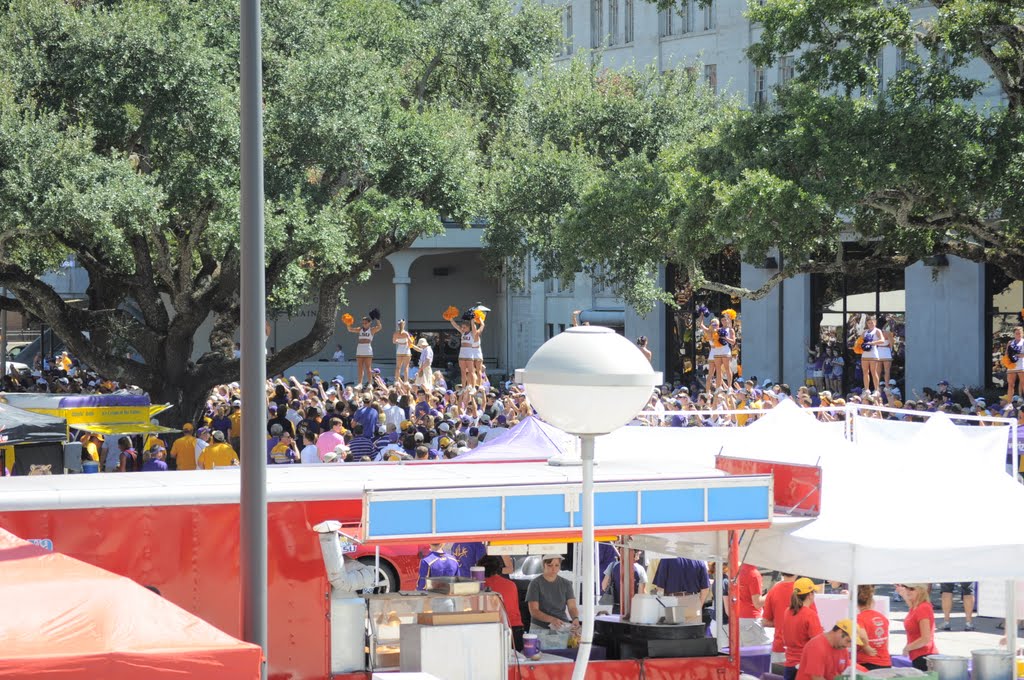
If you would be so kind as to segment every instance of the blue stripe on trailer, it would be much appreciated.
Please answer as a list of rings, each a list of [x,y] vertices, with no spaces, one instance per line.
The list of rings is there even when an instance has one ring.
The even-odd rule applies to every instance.
[[[595,494],[595,527],[608,527],[631,526],[636,525],[638,521],[638,491],[618,491],[616,492],[605,492]]]
[[[507,496],[505,500],[505,530],[533,530],[570,528],[570,515],[565,509],[565,495],[560,493],[531,496]]]
[[[769,518],[768,486],[750,487],[714,488],[708,489],[708,521],[713,522],[751,520],[764,520]]]
[[[699,523],[704,522],[704,489],[671,489],[669,490],[653,490],[641,492],[641,502],[642,506],[641,525],[677,525]]]
[[[502,500],[500,496],[477,498],[440,498],[436,500],[436,530],[440,533],[463,533],[479,531],[500,531],[502,518]]]
[[[373,533],[377,535],[392,535],[396,536],[432,534],[432,501],[428,499],[407,500],[381,501],[370,504],[369,509],[369,524]]]

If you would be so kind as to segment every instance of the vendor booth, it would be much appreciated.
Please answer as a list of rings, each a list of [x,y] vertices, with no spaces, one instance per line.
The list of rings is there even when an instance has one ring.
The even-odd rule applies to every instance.
[[[2,393],[0,397],[6,403],[21,409],[66,420],[69,429],[84,432],[91,432],[102,435],[113,434],[144,434],[174,432],[178,430],[153,424],[151,420],[169,408],[170,404],[154,405],[147,394],[138,395],[123,393],[88,395],[35,394],[27,393]]]
[[[60,418],[19,409],[8,404],[0,403],[0,467],[6,468],[12,475],[45,474],[62,474],[64,470],[64,444],[66,440],[67,428],[66,421]]]
[[[259,680],[262,656],[259,647],[234,639],[135,582],[60,554],[52,553],[0,529],[0,599],[5,615],[0,617],[0,678],[53,677],[101,678],[105,680],[156,680],[185,677],[214,680]]]

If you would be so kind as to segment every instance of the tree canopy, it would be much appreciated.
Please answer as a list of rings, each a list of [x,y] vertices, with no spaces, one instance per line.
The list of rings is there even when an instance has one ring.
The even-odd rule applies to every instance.
[[[1024,277],[1024,5],[1017,1],[939,0],[919,4],[884,0],[767,0],[751,4],[747,14],[760,33],[746,54],[756,67],[771,68],[783,57],[794,58],[795,78],[778,88],[764,104],[746,109],[704,96],[707,105],[667,122],[660,137],[638,140],[634,115],[616,124],[583,116],[580,128],[569,133],[528,110],[519,118],[534,143],[521,151],[519,177],[533,177],[540,199],[517,207],[506,201],[496,214],[497,229],[508,235],[516,213],[527,232],[522,241],[535,247],[544,271],[567,279],[575,269],[596,269],[642,309],[669,296],[653,287],[649,273],[669,262],[687,272],[691,285],[750,298],[763,297],[782,279],[800,273],[906,266],[926,256],[945,253],[995,265],[1014,278]],[[707,276],[701,263],[726,248],[739,250],[748,262],[758,262],[777,249],[785,266],[757,290],[748,290]],[[585,105],[612,110],[614,96],[599,97],[604,76],[593,78],[598,87],[580,103],[544,83],[533,89],[534,110],[585,110]],[[884,82],[880,77],[881,54],[899,50],[899,72]],[[860,240],[873,255],[853,262],[844,260],[843,241]],[[633,145],[626,155],[613,144],[582,143],[579,139],[611,133]],[[656,88],[634,90],[641,108],[660,106]]]
[[[234,0],[76,0],[9,0],[0,9],[0,284],[13,292],[17,305],[45,321],[81,359],[104,375],[141,386],[160,398],[194,409],[210,387],[238,373],[231,351],[239,320],[239,180],[238,3]],[[440,217],[459,222],[481,215],[486,207],[484,171],[495,135],[521,95],[523,74],[549,58],[558,42],[557,17],[528,3],[515,8],[506,0],[448,0],[436,3],[398,3],[387,0],[265,0],[263,6],[268,308],[282,313],[317,298],[316,320],[307,335],[268,358],[273,373],[319,351],[333,334],[345,287],[364,278],[381,258],[443,228]],[[87,306],[72,306],[38,278],[71,254],[89,274]],[[212,316],[211,352],[195,363],[190,362],[197,330]]]

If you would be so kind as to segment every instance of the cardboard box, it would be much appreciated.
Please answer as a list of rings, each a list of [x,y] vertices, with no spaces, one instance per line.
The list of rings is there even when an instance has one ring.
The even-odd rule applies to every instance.
[[[460,612],[450,613],[440,612],[422,613],[418,614],[418,623],[421,625],[453,625],[466,624],[495,623],[500,621],[500,613],[495,611],[493,612]]]

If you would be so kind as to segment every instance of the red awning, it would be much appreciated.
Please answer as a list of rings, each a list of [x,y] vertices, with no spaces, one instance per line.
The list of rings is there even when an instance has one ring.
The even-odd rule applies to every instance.
[[[102,678],[106,680],[160,680],[167,678],[254,680],[260,678],[261,650],[256,646],[235,639],[133,581],[25,541],[0,528],[0,641],[0,679],[29,677],[45,673],[47,678]]]

